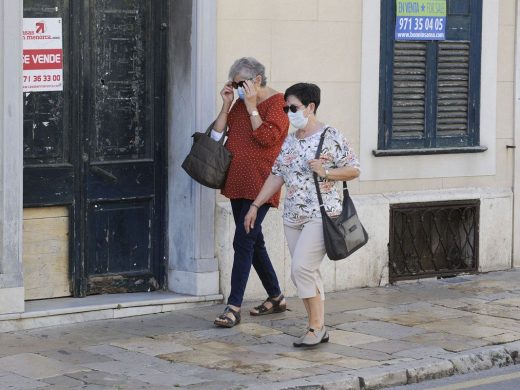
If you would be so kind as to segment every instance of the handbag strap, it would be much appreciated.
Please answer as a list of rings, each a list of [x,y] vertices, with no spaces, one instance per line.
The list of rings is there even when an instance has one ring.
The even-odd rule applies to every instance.
[[[318,181],[318,176],[316,172],[313,172],[313,176],[317,194],[318,199],[321,213],[326,214]],[[323,131],[320,137],[320,141],[316,152],[315,159],[320,159],[321,152],[325,137],[326,131],[330,128],[328,127],[323,130]],[[349,195],[346,181],[343,181],[343,199],[345,200]]]
[[[214,127],[215,121],[213,121],[208,127],[205,133],[208,137],[211,137],[211,131],[212,131]],[[226,137],[226,132],[224,132],[219,140],[220,141],[215,141],[223,145]]]

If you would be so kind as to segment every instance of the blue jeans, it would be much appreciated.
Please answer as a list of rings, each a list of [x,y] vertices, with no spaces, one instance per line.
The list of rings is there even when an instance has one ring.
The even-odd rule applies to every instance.
[[[269,297],[275,297],[280,296],[281,292],[276,274],[266,249],[261,224],[270,207],[269,205],[264,205],[258,210],[254,228],[247,235],[244,226],[244,220],[245,216],[249,210],[252,201],[245,199],[232,199],[231,204],[236,228],[233,242],[234,254],[234,258],[231,279],[231,292],[228,299],[228,304],[240,307],[242,302],[251,267],[253,265]]]

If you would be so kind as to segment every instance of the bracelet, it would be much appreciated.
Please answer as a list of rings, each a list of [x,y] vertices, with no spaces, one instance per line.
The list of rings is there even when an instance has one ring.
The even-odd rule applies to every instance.
[[[257,209],[261,208],[260,207],[254,203],[251,203],[251,206],[256,208]]]
[[[324,179],[327,180],[329,180],[329,170],[327,169],[325,169],[325,175]]]

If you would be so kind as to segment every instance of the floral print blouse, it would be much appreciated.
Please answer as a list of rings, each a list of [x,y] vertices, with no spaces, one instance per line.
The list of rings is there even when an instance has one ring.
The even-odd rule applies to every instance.
[[[289,134],[285,140],[281,150],[272,168],[272,173],[283,178],[286,188],[283,217],[285,222],[292,224],[302,224],[313,218],[321,218],[320,209],[313,177],[308,161],[314,159],[319,143],[322,132],[327,129],[320,157],[324,168],[329,169],[348,166],[359,169],[359,162],[352,148],[345,138],[336,128],[325,126],[319,132],[299,140],[294,133]],[[331,216],[340,215],[342,208],[341,195],[334,181],[326,181],[322,179],[318,179],[326,212]]]

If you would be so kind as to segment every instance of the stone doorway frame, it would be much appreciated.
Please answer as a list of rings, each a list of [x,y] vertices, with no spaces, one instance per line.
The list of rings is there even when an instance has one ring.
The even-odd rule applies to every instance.
[[[516,0],[516,17],[515,50],[514,101],[514,132],[513,145],[515,145],[515,149],[513,149],[514,156],[513,177],[513,242],[512,267],[520,267],[520,154],[520,93],[520,29],[518,28],[520,19],[520,0]]]
[[[192,134],[196,131],[203,131],[215,117],[216,76],[217,52],[216,48],[217,16],[216,2],[199,0],[169,0],[168,83],[167,102],[168,128],[168,178],[167,217],[168,288],[172,291],[193,295],[204,295],[219,294],[219,279],[218,262],[215,255],[215,239],[214,228],[216,191],[197,184],[182,170],[181,163],[188,153],[192,143]]]
[[[23,6],[22,1],[0,0],[0,314],[7,313],[18,313],[24,311],[24,294],[22,268],[22,207],[23,147],[23,117],[22,94],[22,63],[21,59],[22,47],[22,17]]]

